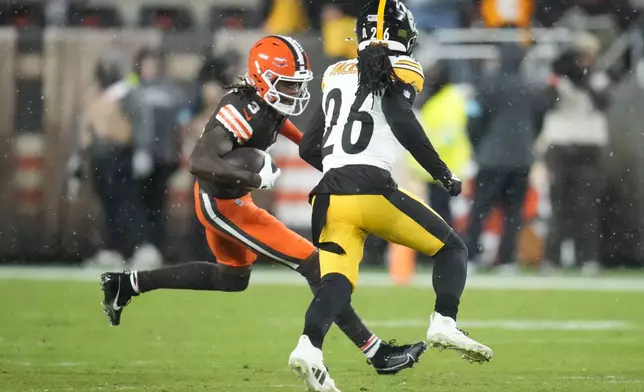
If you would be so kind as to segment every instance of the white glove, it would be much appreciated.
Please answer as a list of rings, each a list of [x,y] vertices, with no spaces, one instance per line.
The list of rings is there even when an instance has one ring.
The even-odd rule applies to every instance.
[[[148,178],[151,173],[153,168],[153,160],[152,156],[149,152],[142,150],[137,150],[133,157],[132,163],[133,177],[136,179]]]
[[[67,190],[66,188],[67,196],[69,201],[74,201],[78,196],[81,187],[82,167],[82,161],[80,155],[77,153],[73,153],[69,159],[66,166],[67,174]]]
[[[264,160],[264,164],[262,168],[258,174],[261,179],[261,183],[259,189],[272,189],[274,186],[277,179],[281,173],[281,171],[278,167],[276,171],[273,171],[273,161],[269,153],[265,153]]]

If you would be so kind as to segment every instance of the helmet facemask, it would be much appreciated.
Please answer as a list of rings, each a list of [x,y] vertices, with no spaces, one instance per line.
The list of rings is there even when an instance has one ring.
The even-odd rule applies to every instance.
[[[279,112],[285,115],[291,115],[296,116],[302,114],[308,105],[311,96],[307,88],[308,82],[312,80],[313,76],[310,70],[296,72],[295,76],[287,76],[278,74],[270,70],[266,70],[261,75],[263,80],[269,88],[263,97],[265,101]]]

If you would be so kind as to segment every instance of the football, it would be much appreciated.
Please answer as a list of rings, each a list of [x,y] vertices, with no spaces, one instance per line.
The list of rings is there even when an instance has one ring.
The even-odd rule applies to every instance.
[[[233,166],[256,173],[260,172],[263,166],[265,153],[261,150],[250,147],[243,147],[232,150],[222,158]],[[273,168],[273,172],[277,170],[277,166],[274,160],[272,164]]]

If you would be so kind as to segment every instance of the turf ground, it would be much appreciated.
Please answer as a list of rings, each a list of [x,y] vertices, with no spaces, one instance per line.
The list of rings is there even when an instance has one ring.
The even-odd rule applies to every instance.
[[[101,293],[97,282],[34,279],[28,274],[3,275],[0,270],[0,392],[29,391],[161,391],[174,392],[207,391],[247,392],[260,391],[303,391],[303,386],[285,365],[301,331],[302,316],[311,298],[306,287],[266,275],[244,293],[236,294],[173,291],[151,293],[135,299],[124,313],[122,326],[109,328],[100,308]],[[417,366],[396,376],[377,376],[358,351],[334,327],[325,344],[325,360],[342,392],[463,391],[585,391],[644,391],[644,280],[613,277],[590,280],[561,279],[559,287],[549,278],[528,279],[496,278],[496,285],[473,279],[463,299],[460,320],[471,335],[495,349],[493,362],[483,365],[469,365],[451,352],[428,351]],[[434,297],[431,287],[389,287],[382,276],[360,286],[354,296],[354,306],[382,338],[414,341],[423,339]]]

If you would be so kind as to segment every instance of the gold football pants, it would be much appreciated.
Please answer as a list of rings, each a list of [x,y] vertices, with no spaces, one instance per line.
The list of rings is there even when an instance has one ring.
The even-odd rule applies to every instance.
[[[348,278],[354,288],[357,284],[359,265],[362,259],[365,240],[368,234],[372,234],[390,242],[402,245],[431,256],[436,255],[452,232],[451,227],[435,212],[415,195],[400,189],[386,195],[331,195],[326,213],[326,219],[319,238],[319,243],[334,244],[338,252],[320,249],[320,263],[322,276],[332,273],[339,273]]]

